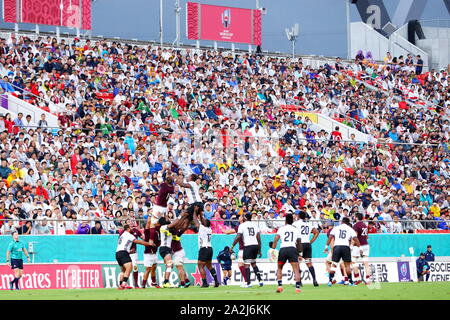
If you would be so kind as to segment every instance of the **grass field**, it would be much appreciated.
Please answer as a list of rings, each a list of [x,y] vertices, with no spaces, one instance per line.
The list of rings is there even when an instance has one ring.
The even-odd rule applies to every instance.
[[[270,285],[246,289],[235,286],[222,286],[218,288],[212,287],[208,288],[192,287],[186,289],[182,288],[154,289],[155,288],[125,290],[121,291],[116,289],[72,289],[40,290],[0,291],[0,300],[110,300],[280,300],[381,300],[450,300],[450,282],[422,282],[420,283],[381,283],[379,289],[362,285],[351,287],[340,285],[335,285],[331,288],[326,285],[315,287],[311,285],[304,285],[301,293],[296,294],[293,285],[284,285],[284,293],[275,293],[276,286]]]

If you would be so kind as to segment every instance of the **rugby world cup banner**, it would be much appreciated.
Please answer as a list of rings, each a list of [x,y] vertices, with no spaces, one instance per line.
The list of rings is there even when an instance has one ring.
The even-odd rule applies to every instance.
[[[261,10],[210,5],[188,2],[186,13],[187,37],[191,40],[208,40],[224,42],[243,43],[255,45],[261,45],[262,30]]]

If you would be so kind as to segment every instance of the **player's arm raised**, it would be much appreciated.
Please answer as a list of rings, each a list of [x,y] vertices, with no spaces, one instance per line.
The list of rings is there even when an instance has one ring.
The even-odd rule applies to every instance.
[[[313,237],[310,242],[311,245],[315,242],[319,235],[319,231],[315,228],[313,228],[311,232],[313,233]]]
[[[199,228],[200,226],[199,219],[197,213],[198,212],[194,212],[193,215],[193,220],[192,220],[196,228]],[[203,221],[201,221],[202,223],[202,225],[204,225]],[[202,220],[202,216],[200,219],[201,220]]]
[[[180,186],[186,188],[192,188],[192,186],[190,184],[186,183],[183,182],[182,178],[178,177],[176,180],[176,183]]]

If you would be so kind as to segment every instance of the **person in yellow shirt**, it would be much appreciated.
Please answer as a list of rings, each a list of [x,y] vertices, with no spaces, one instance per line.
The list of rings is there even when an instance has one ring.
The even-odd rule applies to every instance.
[[[281,178],[280,176],[276,176],[272,183],[274,188],[276,189],[277,188],[281,185]]]
[[[432,207],[431,205],[429,209],[429,210],[431,214],[435,217],[440,217],[441,215],[441,211],[439,205],[437,203],[433,203]]]
[[[409,178],[406,178],[404,181],[403,186],[405,190],[408,194],[412,194],[414,190],[414,188]]]

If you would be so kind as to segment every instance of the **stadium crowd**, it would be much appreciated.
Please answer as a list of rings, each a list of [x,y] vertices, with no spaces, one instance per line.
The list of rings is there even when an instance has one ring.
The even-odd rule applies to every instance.
[[[401,233],[421,229],[450,229],[449,85],[450,75],[446,70],[423,72],[418,60],[388,59],[378,64],[362,53],[351,63],[337,62],[316,68],[303,64],[302,59],[243,53],[233,54],[214,50],[174,49],[75,39],[57,41],[51,37],[32,40],[26,37],[0,39],[0,90],[2,94],[13,94],[58,116],[60,128],[50,128],[44,115],[38,123],[32,123],[27,114],[13,118],[4,109],[0,117],[0,220],[0,234],[7,234],[16,228],[21,234],[116,233],[126,219],[146,219],[164,174],[170,171],[175,175],[198,174],[207,219],[213,219],[212,227],[215,233],[235,233],[239,214],[251,212],[263,232],[272,232],[284,224],[283,215],[288,212],[298,213],[305,210],[321,231],[346,216],[353,218],[356,212],[362,212],[371,223],[371,232]],[[338,129],[328,134],[310,120],[313,112],[319,112],[368,134],[368,141],[344,140]],[[186,206],[185,195],[178,188],[169,202],[169,215],[175,219]],[[358,81],[364,81],[382,89],[374,91]],[[405,101],[396,101],[393,96],[401,96]]]

